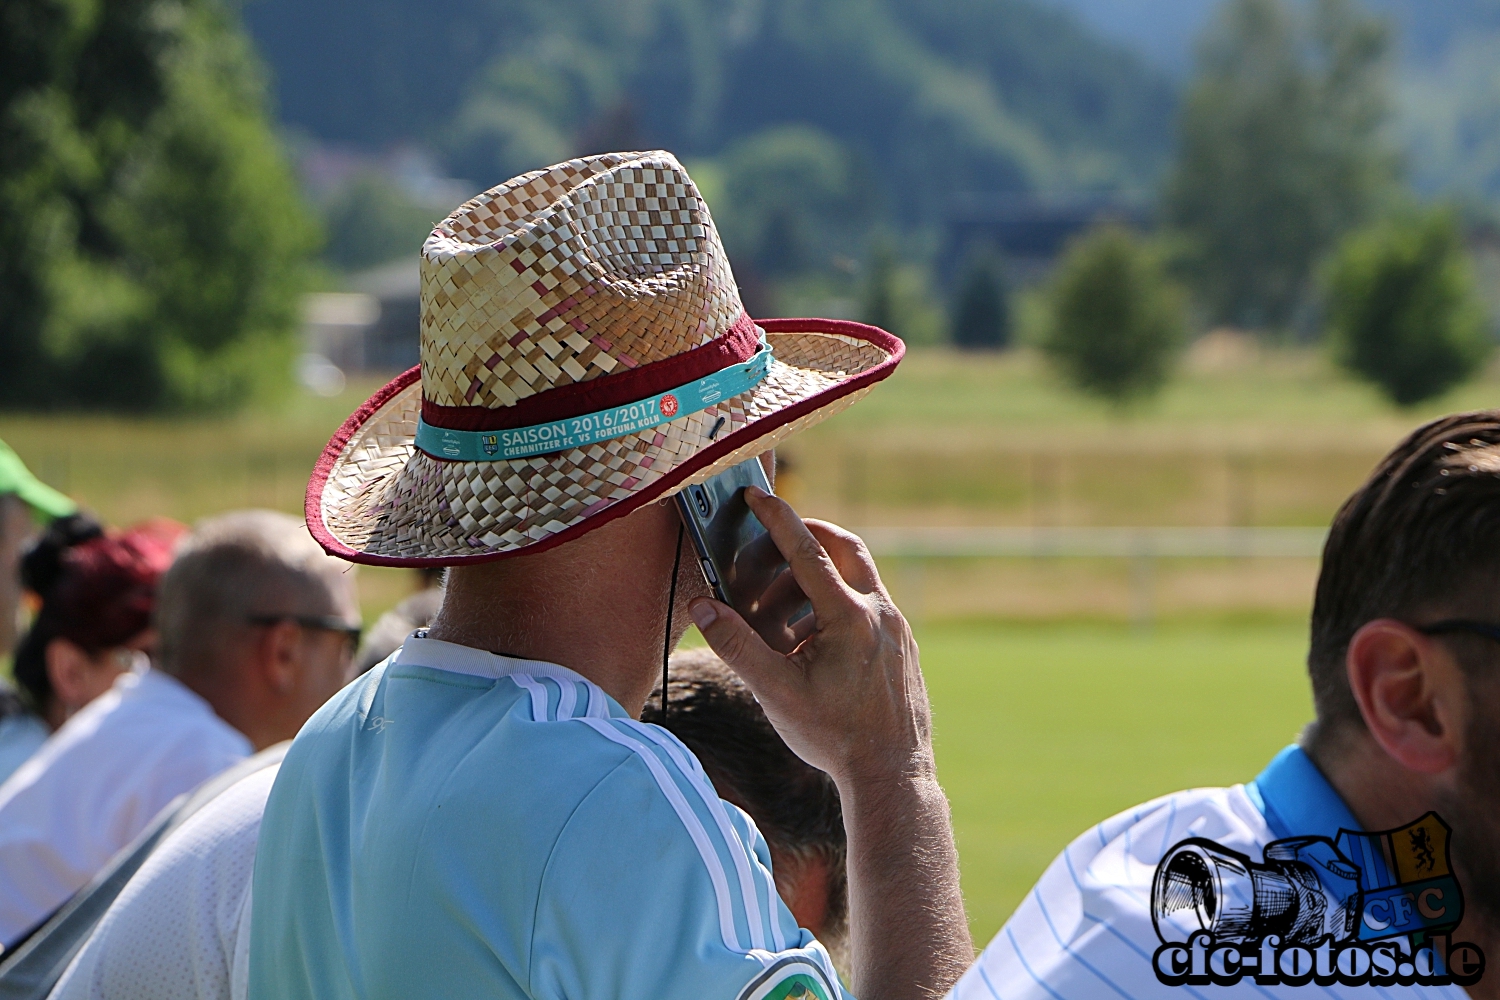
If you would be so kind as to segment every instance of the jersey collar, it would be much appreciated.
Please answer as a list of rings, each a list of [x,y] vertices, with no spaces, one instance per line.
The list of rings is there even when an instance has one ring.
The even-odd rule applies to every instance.
[[[544,677],[567,682],[592,683],[580,674],[566,667],[548,662],[510,657],[459,644],[427,638],[424,630],[418,630],[407,638],[392,661],[391,666],[418,666],[493,679],[514,675]]]
[[[1336,839],[1341,829],[1356,831],[1362,828],[1336,791],[1302,749],[1294,744],[1283,749],[1254,780],[1245,786],[1246,793],[1263,814],[1268,826],[1277,839],[1316,835]]]

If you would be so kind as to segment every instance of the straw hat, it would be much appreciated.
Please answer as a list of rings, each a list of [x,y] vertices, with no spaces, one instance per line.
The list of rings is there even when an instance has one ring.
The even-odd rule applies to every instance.
[[[330,553],[356,562],[404,566],[457,565],[544,550],[716,474],[843,409],[893,371],[904,351],[900,340],[872,326],[836,320],[749,320],[708,209],[692,180],[671,154],[658,151],[590,156],[519,176],[470,200],[437,226],[422,248],[420,365],[390,383],[351,416],[326,447],[309,484],[305,505],[310,531]]]

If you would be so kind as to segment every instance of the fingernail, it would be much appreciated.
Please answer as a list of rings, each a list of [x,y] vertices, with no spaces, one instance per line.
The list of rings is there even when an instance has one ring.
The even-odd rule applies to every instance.
[[[759,499],[769,495],[765,490],[755,485],[751,485],[746,488],[746,495],[753,499]]]
[[[692,604],[689,609],[690,614],[698,628],[702,630],[712,624],[717,619],[717,611],[709,601],[700,599]]]

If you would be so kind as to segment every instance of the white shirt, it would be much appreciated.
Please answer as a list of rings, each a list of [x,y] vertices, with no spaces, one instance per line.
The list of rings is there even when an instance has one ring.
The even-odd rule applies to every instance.
[[[1105,820],[1073,841],[1047,870],[1003,928],[949,994],[949,1000],[1147,1000],[1212,1000],[1219,997],[1247,998],[1376,997],[1389,1000],[1463,1000],[1460,986],[1259,985],[1252,973],[1233,986],[1163,985],[1154,974],[1153,954],[1162,944],[1152,919],[1152,886],[1157,865],[1172,847],[1188,837],[1205,838],[1260,863],[1265,844],[1287,836],[1311,835],[1334,836],[1339,828],[1358,829],[1352,815],[1298,749],[1289,747],[1251,785],[1197,789],[1162,797]],[[1174,940],[1187,941],[1188,932],[1167,930]]]
[[[87,882],[119,851],[130,843],[169,802],[248,755],[252,749],[245,737],[214,714],[209,704],[170,675],[150,670],[122,675],[111,689],[75,715],[0,787],[0,942],[11,944],[49,916]]]
[[[28,713],[10,715],[0,719],[0,782],[1,784],[44,744],[49,735],[48,727],[37,717]]]
[[[248,978],[249,915],[251,879],[262,816],[285,745],[271,752],[275,762],[243,778],[201,808],[159,845],[111,906],[49,997],[57,1000],[244,1000]]]

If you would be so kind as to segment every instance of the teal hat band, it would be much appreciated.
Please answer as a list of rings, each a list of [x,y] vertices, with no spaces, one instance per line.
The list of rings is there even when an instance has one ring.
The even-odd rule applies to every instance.
[[[462,462],[508,461],[572,449],[636,433],[700,411],[754,388],[766,377],[774,353],[763,341],[758,351],[747,360],[642,400],[586,414],[523,427],[491,431],[464,431],[434,427],[419,418],[415,440],[416,448],[438,459]]]

